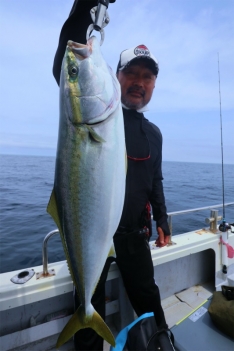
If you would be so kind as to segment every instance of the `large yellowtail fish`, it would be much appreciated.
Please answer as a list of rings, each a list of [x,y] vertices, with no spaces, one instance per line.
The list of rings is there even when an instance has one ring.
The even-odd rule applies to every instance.
[[[106,260],[111,251],[113,242],[112,238],[118,226],[122,212],[124,199],[126,170],[125,161],[125,144],[123,118],[120,100],[120,87],[115,75],[105,62],[101,54],[99,43],[95,37],[91,37],[85,46],[69,40],[63,61],[60,80],[60,117],[54,186],[47,210],[53,218],[60,232],[63,245],[71,276],[77,291],[81,304],[61,333],[58,339],[57,348],[68,340],[81,328],[92,328],[108,342],[113,346],[116,342],[111,332],[101,317],[95,310],[91,303],[91,299],[99,279]]]

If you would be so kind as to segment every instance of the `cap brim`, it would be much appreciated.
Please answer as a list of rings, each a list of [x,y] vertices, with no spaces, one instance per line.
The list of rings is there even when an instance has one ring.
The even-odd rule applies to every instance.
[[[122,71],[126,68],[132,65],[136,65],[140,62],[138,61],[142,61],[146,62],[146,66],[153,72],[153,74],[157,76],[159,69],[157,64],[152,58],[144,56],[145,57],[141,56],[137,57],[128,62],[127,64],[121,67],[119,61],[117,68],[117,73],[119,70]]]

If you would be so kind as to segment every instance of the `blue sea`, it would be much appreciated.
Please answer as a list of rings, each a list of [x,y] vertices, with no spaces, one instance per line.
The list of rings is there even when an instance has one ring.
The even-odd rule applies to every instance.
[[[0,258],[0,272],[10,271],[42,264],[42,243],[46,234],[57,227],[46,211],[47,204],[53,187],[55,157],[24,156],[0,155],[0,167],[1,171],[0,182],[0,235],[1,241]],[[222,203],[222,190],[221,165],[217,164],[187,163],[175,162],[163,162],[164,190],[168,212],[178,211],[214,205]],[[173,235],[205,227],[205,218],[209,217],[210,210],[173,217]],[[234,165],[224,165],[225,193],[225,202],[234,202]],[[59,235],[50,238],[48,248],[49,263],[65,259]],[[234,206],[226,208],[226,221],[234,223]],[[152,238],[157,238],[155,231]]]

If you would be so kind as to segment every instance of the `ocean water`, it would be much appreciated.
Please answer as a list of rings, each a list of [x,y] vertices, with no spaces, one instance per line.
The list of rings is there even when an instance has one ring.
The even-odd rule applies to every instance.
[[[31,267],[42,263],[42,243],[45,235],[56,227],[51,217],[47,214],[46,209],[53,185],[55,160],[54,156],[52,157],[0,155],[0,246],[0,272],[12,271],[18,269]],[[214,205],[222,203],[222,188],[221,165],[215,164],[185,163],[177,162],[163,162],[164,190],[168,212],[178,211]],[[205,227],[205,218],[209,217],[210,210],[173,217],[173,235]],[[225,193],[225,202],[234,202],[234,165],[224,165]],[[49,240],[48,249],[49,263],[65,259],[59,234]],[[225,209],[227,222],[234,223],[234,205]],[[152,238],[156,238],[155,230]]]

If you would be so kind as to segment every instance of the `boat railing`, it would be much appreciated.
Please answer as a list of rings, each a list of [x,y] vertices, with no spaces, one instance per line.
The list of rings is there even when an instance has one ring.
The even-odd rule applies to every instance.
[[[48,233],[45,237],[43,241],[42,248],[42,256],[43,272],[37,273],[37,279],[48,277],[49,277],[56,274],[55,273],[54,270],[48,270],[48,252],[47,248],[48,240],[54,235],[59,233],[59,230],[57,229]]]
[[[209,206],[186,210],[171,212],[168,213],[168,220],[170,231],[172,237],[172,217],[174,216],[196,212],[204,210],[211,210],[211,213],[210,218],[206,218],[205,222],[210,225],[210,229],[213,233],[217,231],[217,227],[218,221],[222,219],[222,216],[218,216],[218,210],[214,210],[217,208],[222,208],[223,204],[219,204],[217,205]],[[54,270],[48,270],[48,253],[47,248],[48,240],[53,236],[58,233],[60,233],[58,229],[52,231],[47,234],[43,241],[42,250],[42,252],[43,272],[37,274],[37,279],[43,278],[51,276],[55,274]],[[234,202],[230,202],[232,203],[228,203],[224,204],[225,207],[229,206],[234,205]]]
[[[180,211],[170,212],[168,214],[168,221],[171,234],[172,237],[172,217],[174,216],[191,213],[206,210],[211,210],[210,217],[205,219],[205,223],[208,224],[210,224],[210,229],[212,232],[216,232],[217,230],[218,221],[222,220],[222,216],[218,216],[218,210],[214,210],[217,208],[223,208],[223,204],[219,204],[217,205],[209,206],[192,209],[184,210]],[[229,202],[231,203],[226,203],[225,202],[224,207],[228,207],[229,206],[234,205],[234,202]]]

